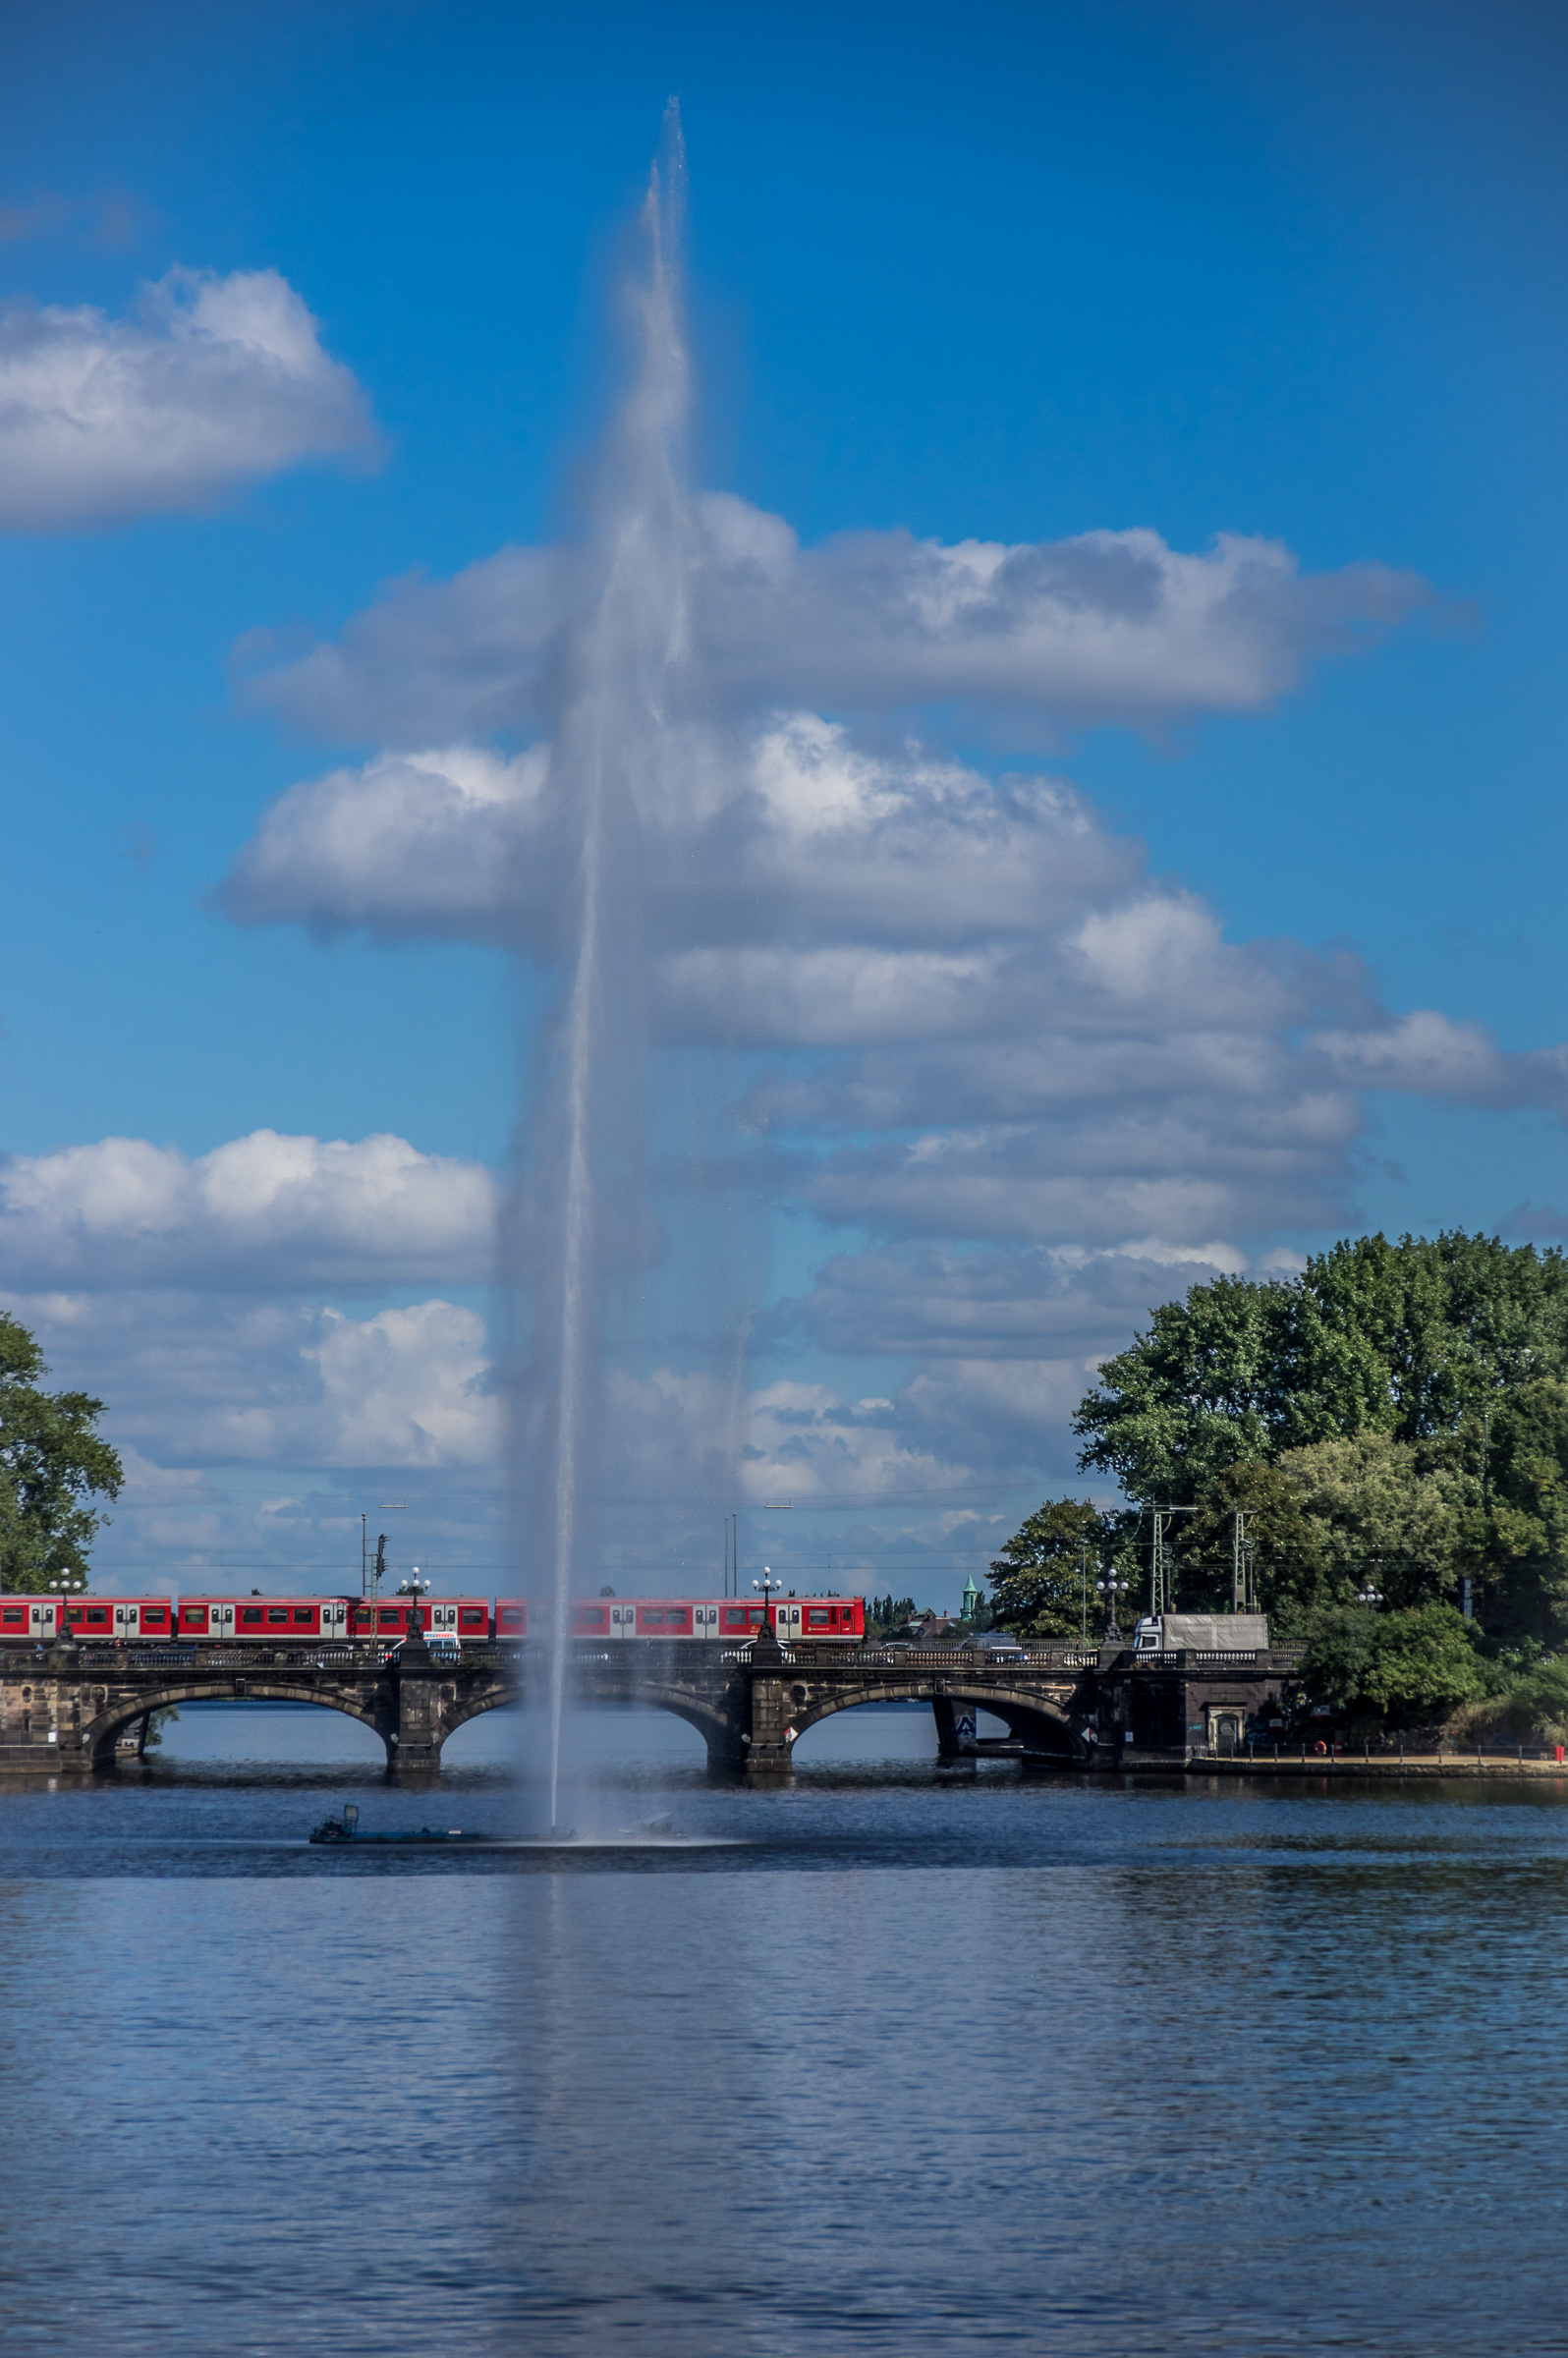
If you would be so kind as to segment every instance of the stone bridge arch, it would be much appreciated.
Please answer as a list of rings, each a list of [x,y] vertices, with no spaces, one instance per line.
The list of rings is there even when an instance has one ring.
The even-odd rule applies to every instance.
[[[383,1702],[363,1700],[344,1690],[321,1689],[274,1675],[261,1676],[248,1672],[239,1695],[234,1675],[184,1679],[163,1689],[115,1696],[83,1722],[80,1734],[80,1755],[95,1770],[114,1764],[116,1739],[121,1730],[158,1710],[203,1701],[270,1701],[304,1703],[349,1716],[371,1729],[385,1745],[389,1766],[394,1759],[396,1726]]]
[[[988,1681],[967,1680],[962,1673],[934,1677],[912,1672],[908,1677],[881,1677],[863,1686],[814,1688],[808,1674],[780,1679],[786,1750],[792,1756],[794,1744],[812,1728],[842,1712],[881,1702],[908,1701],[972,1706],[1001,1719],[1011,1735],[1035,1751],[1069,1760],[1082,1758],[1084,1747],[1074,1733],[1070,1718],[1074,1681],[1059,1695],[1043,1695],[1038,1687],[1023,1690],[998,1686]]]
[[[581,1664],[567,1686],[569,1699],[589,1708],[607,1703],[662,1711],[685,1721],[702,1738],[710,1767],[734,1768],[744,1763],[744,1678],[731,1669],[704,1688],[692,1681],[649,1672],[635,1655],[630,1660],[594,1661],[586,1677]],[[442,1742],[464,1723],[485,1711],[522,1699],[518,1688],[507,1693],[478,1697],[447,1711]]]

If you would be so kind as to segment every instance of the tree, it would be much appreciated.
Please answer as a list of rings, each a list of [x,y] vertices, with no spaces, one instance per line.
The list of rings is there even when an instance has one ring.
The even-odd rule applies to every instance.
[[[1415,1445],[1442,1435],[1465,1436],[1479,1471],[1496,1402],[1516,1387],[1540,1379],[1568,1380],[1568,1264],[1560,1252],[1451,1231],[1434,1239],[1364,1237],[1313,1258],[1298,1278],[1260,1282],[1226,1276],[1191,1289],[1184,1302],[1162,1305],[1128,1350],[1106,1361],[1074,1417],[1083,1466],[1113,1474],[1132,1498],[1190,1505],[1205,1483],[1234,1462],[1272,1462],[1286,1452],[1372,1430]]]
[[[1467,1566],[1481,1585],[1480,1603],[1487,1628],[1501,1639],[1534,1639],[1548,1644],[1568,1643],[1568,1383],[1544,1377],[1501,1396],[1490,1420],[1486,1455],[1486,1499],[1484,1513],[1470,1518]]]
[[[1358,1605],[1321,1607],[1309,1618],[1301,1673],[1305,1688],[1318,1700],[1348,1711],[1374,1711],[1393,1724],[1431,1724],[1484,1695],[1486,1682],[1474,1643],[1474,1627],[1449,1605],[1430,1604],[1401,1611],[1379,1612]]]
[[[1024,1524],[991,1563],[990,1611],[993,1625],[1031,1639],[1076,1636],[1081,1630],[1086,1551],[1090,1584],[1116,1545],[1121,1518],[1103,1515],[1090,1503],[1069,1496],[1042,1504]]]
[[[45,1393],[36,1382],[48,1370],[32,1333],[9,1316],[0,1312],[0,1587],[9,1593],[34,1593],[54,1580],[87,1577],[87,1551],[103,1519],[87,1502],[96,1495],[117,1496],[124,1478],[119,1456],[94,1429],[104,1403],[84,1393]]]
[[[1457,1557],[1475,1488],[1452,1452],[1399,1440],[1384,1431],[1368,1428],[1285,1452],[1277,1462],[1278,1470],[1296,1487],[1304,1512],[1317,1531],[1324,1587],[1345,1596],[1363,1586],[1373,1586],[1391,1607],[1400,1608],[1449,1599],[1458,1580]]]
[[[1325,1545],[1322,1525],[1308,1512],[1302,1485],[1281,1466],[1240,1462],[1207,1480],[1199,1495],[1196,1512],[1180,1524],[1173,1588],[1178,1610],[1229,1610],[1233,1600],[1235,1516],[1242,1511],[1253,1555],[1258,1600],[1277,1637],[1289,1638],[1317,1604],[1351,1593],[1348,1584],[1335,1578]]]

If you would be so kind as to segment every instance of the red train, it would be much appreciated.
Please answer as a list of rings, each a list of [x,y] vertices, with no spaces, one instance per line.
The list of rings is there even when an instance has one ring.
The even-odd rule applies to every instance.
[[[344,1595],[156,1598],[0,1597],[0,1646],[51,1643],[62,1626],[84,1643],[146,1645],[194,1644],[290,1648],[350,1642],[399,1644],[416,1627],[439,1644],[484,1644],[546,1634],[550,1610],[518,1599],[432,1597],[366,1600]],[[571,1635],[599,1642],[675,1641],[743,1645],[762,1627],[763,1603],[712,1599],[600,1599],[571,1604]],[[778,1597],[764,1607],[782,1642],[859,1643],[865,1637],[865,1603],[862,1598]]]

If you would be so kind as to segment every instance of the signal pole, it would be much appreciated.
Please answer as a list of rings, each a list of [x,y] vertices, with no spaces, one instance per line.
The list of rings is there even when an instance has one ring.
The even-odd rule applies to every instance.
[[[1174,1554],[1166,1545],[1165,1534],[1176,1515],[1197,1513],[1197,1508],[1153,1503],[1150,1508],[1152,1527],[1151,1561],[1150,1617],[1156,1619],[1175,1607],[1174,1590],[1176,1569]]]
[[[1239,1508],[1234,1511],[1233,1544],[1233,1612],[1242,1613],[1256,1610],[1256,1588],[1253,1544],[1247,1533],[1248,1514]]]

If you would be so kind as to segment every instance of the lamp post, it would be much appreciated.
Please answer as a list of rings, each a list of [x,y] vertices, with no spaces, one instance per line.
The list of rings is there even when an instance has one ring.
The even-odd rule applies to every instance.
[[[433,1584],[428,1581],[420,1581],[419,1567],[414,1567],[411,1576],[398,1585],[397,1595],[411,1597],[414,1600],[410,1615],[409,1635],[417,1638],[420,1633],[419,1613],[419,1601],[422,1595],[428,1594]]]
[[[1116,1598],[1127,1591],[1129,1584],[1116,1578],[1112,1573],[1094,1583],[1097,1594],[1105,1599],[1108,1618],[1104,1635],[1108,1638],[1115,1638],[1120,1635],[1116,1619]]]
[[[1383,1594],[1370,1582],[1357,1592],[1357,1600],[1365,1606],[1373,1607],[1383,1602]]]

